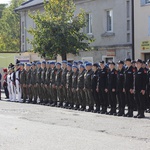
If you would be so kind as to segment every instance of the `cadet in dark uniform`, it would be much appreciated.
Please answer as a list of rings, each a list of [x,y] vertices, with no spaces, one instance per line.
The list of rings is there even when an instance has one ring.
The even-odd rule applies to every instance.
[[[61,107],[63,106],[62,92],[62,88],[61,83],[62,74],[61,63],[58,62],[56,65],[56,70],[57,68],[55,79],[55,83],[57,91],[57,100],[59,100],[59,104],[56,106]]]
[[[97,90],[99,93],[99,97],[102,105],[102,109],[100,113],[103,114],[107,113],[108,99],[108,90],[107,83],[108,79],[107,81],[108,70],[105,65],[103,60],[102,62],[101,60],[100,65],[100,67],[98,79],[97,86]]]
[[[126,97],[128,108],[128,112],[123,116],[132,117],[133,117],[134,101],[134,76],[135,70],[132,66],[131,63],[131,59],[129,58],[125,60],[126,62],[125,61],[127,68],[126,66],[125,73],[125,84],[124,82],[125,86],[124,84],[125,88]]]
[[[31,85],[32,93],[31,91],[32,94],[33,104],[36,104],[37,102],[37,89],[36,82],[37,84],[36,79],[37,81],[36,76],[37,72],[36,68],[36,64],[34,63],[32,63],[31,77]]]
[[[147,74],[146,69],[145,71],[142,67],[142,60],[139,59],[136,61],[137,71],[135,74],[135,98],[137,103],[138,113],[136,116],[133,116],[139,118],[143,118],[145,117],[144,113],[145,107],[145,100],[146,84]]]
[[[36,65],[37,63],[37,70],[36,74],[37,72],[36,76],[36,80],[37,92],[37,97],[39,97],[40,102],[37,104],[41,104],[41,74],[42,70],[41,66],[41,62],[37,62]]]
[[[148,60],[147,61],[148,68],[147,75],[147,103],[146,104],[147,108],[147,112],[149,112],[150,114],[150,59]]]
[[[50,80],[50,87],[51,95],[53,103],[51,105],[52,107],[57,106],[57,93],[55,83],[56,70],[57,71],[56,69],[55,62],[50,62],[51,69]]]
[[[46,65],[46,69],[45,82],[46,95],[45,96],[47,102],[48,102],[47,106],[50,106],[52,103],[52,98],[50,92],[50,75],[51,73],[50,62],[47,62]]]
[[[100,102],[98,92],[96,89],[97,89],[98,75],[99,77],[98,73],[99,75],[99,68],[98,70],[99,65],[96,63],[94,63],[92,69],[94,72],[92,76],[92,92],[95,104],[96,104],[96,108],[93,112],[95,113],[100,112]]]
[[[20,63],[20,84],[22,92],[23,102],[24,104],[26,101],[26,94],[27,96],[26,87],[26,72],[24,68],[24,64],[22,63]]]
[[[79,101],[77,95],[77,88],[78,74],[79,74],[78,71],[78,67],[74,65],[75,66],[72,66],[73,73],[72,78],[72,86],[73,100],[73,104],[75,104],[75,107],[72,109],[77,110],[79,109]]]
[[[124,66],[123,68],[124,62],[122,61],[118,61],[118,67],[117,82],[117,94],[119,105],[119,110],[117,114],[117,116],[123,116],[124,115],[125,105],[125,95],[124,82],[125,78],[124,73]]]
[[[26,66],[26,86],[27,96],[29,100],[28,103],[31,103],[32,101],[32,92],[31,79],[31,67],[30,69],[31,65],[32,64],[27,63]]]
[[[69,104],[68,103],[68,108],[66,105],[67,108],[72,109],[73,107],[73,102],[72,87],[72,74],[73,76],[72,68],[72,64],[68,63],[67,66],[67,71],[68,71],[66,75],[66,81],[67,95],[67,100]]]
[[[79,104],[81,105],[81,109],[80,107],[79,110],[84,111],[86,108],[86,102],[84,88],[84,81],[85,67],[84,65],[80,65],[79,68],[79,72],[77,86],[77,94],[79,102]]]
[[[92,92],[92,76],[94,72],[93,73],[92,67],[92,63],[86,63],[86,71],[84,75],[84,88],[86,99],[86,105],[90,107],[84,111],[90,112],[94,110],[94,100]]]
[[[65,102],[64,107],[65,108],[68,104],[67,99],[67,95],[66,82],[67,66],[67,61],[63,60],[62,63],[62,70],[61,83],[62,89],[62,93],[61,98],[62,96],[62,102]]]
[[[46,61],[42,61],[42,65],[41,78],[41,99],[40,100],[41,104],[45,105],[45,104],[49,103],[48,102],[46,98],[46,91],[45,84],[46,70],[47,70],[46,67]]]
[[[111,108],[110,112],[107,114],[112,115],[116,115],[116,106],[117,102],[116,97],[117,80],[117,72],[115,68],[115,64],[114,62],[110,62],[109,64],[109,68],[110,70],[108,74],[108,90],[109,94],[108,92],[109,96],[109,100]]]

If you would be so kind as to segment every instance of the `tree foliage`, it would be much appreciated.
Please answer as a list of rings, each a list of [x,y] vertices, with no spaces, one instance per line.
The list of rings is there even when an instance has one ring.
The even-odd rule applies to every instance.
[[[14,13],[14,9],[18,7],[25,0],[11,0],[11,1],[10,5],[4,8],[2,14],[2,15],[0,19],[0,51],[19,51],[20,49],[20,15],[15,12]]]
[[[34,51],[39,53],[41,54],[45,54],[48,56],[53,57],[59,54],[65,59],[67,53],[71,53],[76,54],[81,50],[88,50],[90,42],[94,39],[88,37],[85,33],[81,32],[82,29],[86,26],[85,13],[82,9],[79,14],[75,16],[74,13],[76,8],[74,3],[73,0],[50,0],[44,2],[44,9],[45,11],[41,13],[42,12],[38,11],[33,14],[30,13],[29,15],[34,21],[36,25],[36,28],[31,28],[28,32],[34,36],[33,40],[29,41],[33,46]]]

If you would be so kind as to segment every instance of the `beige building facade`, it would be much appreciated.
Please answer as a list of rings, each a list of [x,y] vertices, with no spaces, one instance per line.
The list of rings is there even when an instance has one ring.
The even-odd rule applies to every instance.
[[[83,30],[88,36],[94,37],[95,41],[91,45],[93,50],[87,52],[81,50],[78,55],[74,55],[68,54],[68,61],[79,60],[88,60],[92,62],[97,62],[102,60],[106,61],[112,60],[114,61],[123,60],[128,57],[132,58],[132,14],[131,16],[132,5],[131,0],[75,0],[76,8],[75,15],[78,14],[81,8],[84,9],[86,13],[87,25]],[[35,0],[31,1],[28,1],[15,10],[20,12],[21,18],[21,52],[26,52],[32,50],[32,46],[28,43],[26,39],[30,39],[34,38],[26,31],[31,27],[35,27],[35,24],[31,18],[29,17],[28,12],[29,10],[32,14],[37,10],[44,11],[43,6],[43,0]],[[57,60],[62,60],[59,56]]]
[[[134,30],[134,35],[135,51],[135,59],[141,58],[141,59],[145,60],[150,59],[150,0],[134,0],[134,25],[135,23]]]

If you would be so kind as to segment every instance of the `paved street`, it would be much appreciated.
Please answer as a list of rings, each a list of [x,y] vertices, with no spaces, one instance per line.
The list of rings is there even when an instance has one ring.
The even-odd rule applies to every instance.
[[[0,150],[131,150],[146,150],[150,149],[150,114],[146,114],[146,119],[139,119],[119,117],[89,113],[63,109],[59,108],[53,108],[48,106],[44,106],[29,104],[24,104],[7,102],[3,99],[0,103]]]

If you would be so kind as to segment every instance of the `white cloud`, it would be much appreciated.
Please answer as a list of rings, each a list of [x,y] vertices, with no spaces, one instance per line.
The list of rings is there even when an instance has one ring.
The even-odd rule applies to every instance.
[[[11,0],[0,0],[0,4],[9,4]]]

